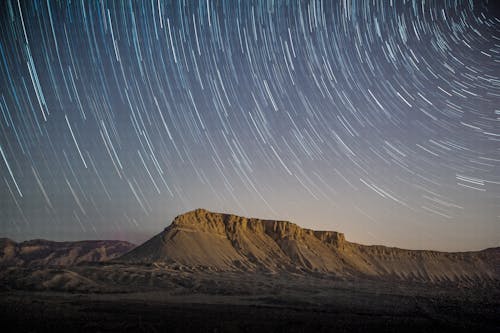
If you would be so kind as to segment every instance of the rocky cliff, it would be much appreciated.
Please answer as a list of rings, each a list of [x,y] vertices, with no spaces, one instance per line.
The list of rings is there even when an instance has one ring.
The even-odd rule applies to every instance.
[[[248,218],[199,209],[177,216],[165,230],[140,246],[119,258],[118,261],[132,263],[155,263],[174,264],[217,271],[251,271],[320,273],[340,277],[349,277],[356,276],[438,282],[449,281],[468,281],[499,280],[499,273],[497,265],[500,255],[499,248],[475,252],[450,253],[433,251],[419,251],[377,246],[366,246],[346,241],[342,233],[331,231],[316,231],[302,228],[292,222]]]

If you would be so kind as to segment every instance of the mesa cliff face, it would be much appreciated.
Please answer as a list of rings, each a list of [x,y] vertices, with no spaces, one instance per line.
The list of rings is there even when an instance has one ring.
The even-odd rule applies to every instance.
[[[140,262],[175,262],[183,265],[208,267],[218,270],[255,270],[264,269],[274,271],[281,269],[300,269],[307,266],[312,269],[316,266],[322,270],[329,270],[339,263],[336,258],[320,258],[320,253],[333,253],[342,246],[344,239],[342,234],[331,232],[315,232],[311,230],[301,228],[291,222],[281,221],[263,220],[252,218],[247,218],[234,215],[210,212],[203,209],[199,209],[176,217],[170,226],[161,233],[129,253],[121,257],[119,261]]]
[[[499,248],[476,252],[450,253],[431,251],[420,251],[406,250],[381,246],[366,246],[346,241],[342,233],[331,231],[316,231],[302,228],[292,222],[248,218],[198,209],[176,217],[170,226],[150,240],[119,258],[118,261],[132,263],[156,263],[173,264],[217,271],[250,271],[320,273],[343,277],[369,277],[438,282],[443,281],[468,281],[499,280],[498,268],[495,264],[500,256]]]
[[[273,220],[264,220],[253,218],[249,218],[228,214],[210,212],[204,209],[196,209],[196,210],[177,216],[173,221],[171,226],[166,228],[167,230],[173,227],[182,228],[190,228],[194,230],[208,232],[213,232],[230,237],[236,234],[248,232],[267,235],[276,241],[285,239],[304,240],[309,237],[312,236],[323,242],[336,246],[340,246],[344,243],[345,239],[342,233],[331,231],[318,231],[302,228],[295,224],[287,221]]]

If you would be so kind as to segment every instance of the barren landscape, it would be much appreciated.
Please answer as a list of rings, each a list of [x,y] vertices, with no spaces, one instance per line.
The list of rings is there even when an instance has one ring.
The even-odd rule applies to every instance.
[[[18,244],[7,240],[2,240],[0,282],[2,292],[0,311],[5,323],[22,331],[88,330],[183,331],[362,331],[378,329],[393,331],[495,331],[499,327],[500,294],[499,270],[500,248],[494,248],[476,252],[449,253],[432,251],[416,251],[378,246],[366,246],[349,242],[339,232],[307,230],[289,222],[252,219],[198,209],[179,216],[162,232],[135,249],[131,243],[113,241],[61,243],[44,241],[31,241]]]
[[[373,332],[500,332],[500,0],[0,0],[0,332]]]

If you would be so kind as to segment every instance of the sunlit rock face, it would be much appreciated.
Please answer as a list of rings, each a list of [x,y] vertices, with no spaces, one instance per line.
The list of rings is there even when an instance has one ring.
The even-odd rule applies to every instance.
[[[432,251],[418,251],[380,246],[367,246],[349,242],[345,240],[344,234],[333,231],[317,231],[306,229],[288,221],[266,220],[238,216],[230,214],[210,212],[204,209],[197,209],[176,217],[171,224],[162,232],[140,246],[119,258],[120,262],[179,264],[195,269],[208,269],[216,271],[265,271],[275,273],[281,272],[322,273],[344,278],[357,277],[390,278],[436,282],[451,280],[455,281],[462,280],[467,281],[480,279],[499,279],[492,260],[500,255],[497,249],[474,252],[452,253]]]

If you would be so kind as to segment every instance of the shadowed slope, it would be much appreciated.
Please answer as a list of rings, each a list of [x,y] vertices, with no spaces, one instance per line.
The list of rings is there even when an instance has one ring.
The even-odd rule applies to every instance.
[[[285,271],[325,273],[341,277],[358,276],[369,276],[377,278],[391,278],[437,282],[442,281],[470,281],[495,280],[499,278],[495,266],[500,254],[497,248],[476,252],[451,253],[432,251],[418,251],[378,246],[368,246],[347,242],[342,233],[330,231],[316,231],[301,228],[295,224],[285,221],[263,220],[207,211],[203,209],[199,209],[177,216],[165,230],[140,246],[119,258],[120,262],[141,263],[175,263],[195,268],[207,268],[218,271],[256,271],[263,270],[271,272]]]
[[[125,241],[107,240],[87,241],[65,242],[57,242],[38,239],[17,243],[7,238],[0,238],[0,266],[25,265],[39,266],[50,265],[70,265],[82,262],[89,262],[104,261],[113,259],[131,250],[135,245]]]

